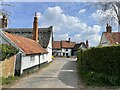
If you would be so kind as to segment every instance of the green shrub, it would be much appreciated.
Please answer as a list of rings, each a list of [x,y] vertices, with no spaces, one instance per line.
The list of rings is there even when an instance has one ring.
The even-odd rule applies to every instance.
[[[103,85],[109,85],[113,86],[118,85],[116,86],[120,85],[120,46],[110,46],[108,47],[102,47],[92,48],[88,50],[82,52],[82,55],[80,50],[78,53],[78,64],[80,71],[81,77],[86,80],[84,81],[89,85],[93,85],[95,84],[100,85],[98,84]]]
[[[14,47],[10,45],[5,44],[1,44],[0,46],[1,52],[0,57],[0,61],[3,61],[4,59],[14,55],[17,53],[18,53],[18,49],[17,49]]]
[[[9,84],[13,83],[13,82],[19,78],[20,77],[14,76],[16,77],[11,76],[7,78],[2,77],[2,85]]]

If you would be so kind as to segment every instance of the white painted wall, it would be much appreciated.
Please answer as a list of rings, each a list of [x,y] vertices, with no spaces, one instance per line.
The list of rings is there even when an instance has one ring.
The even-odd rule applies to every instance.
[[[79,49],[86,50],[87,49],[85,45],[83,44],[82,44]]]
[[[66,48],[62,48],[61,55],[62,57],[64,52],[65,53],[65,57],[67,52],[69,57],[70,55],[71,57],[72,49],[68,49],[66,52]]]
[[[11,44],[6,40],[5,40],[0,34],[0,44]]]
[[[57,55],[58,53],[58,56],[63,56],[64,55],[65,57],[68,52],[68,56],[72,56],[72,49],[68,49],[66,52],[66,48],[62,48],[61,50],[53,49],[54,55]],[[65,52],[65,56],[64,54]]]
[[[48,62],[47,55],[48,54],[43,54],[41,55],[40,56],[40,64],[47,62]]]
[[[61,56],[61,49],[53,49],[54,56]]]
[[[46,58],[47,56],[47,54],[44,54],[40,55],[31,55],[25,56],[27,55],[22,55],[21,68],[21,74],[22,74],[24,69],[27,69],[32,67],[43,63],[48,62]],[[31,57],[31,56],[34,58],[33,60]]]
[[[50,37],[49,43],[46,49],[48,52],[47,56],[46,57],[46,58],[48,61],[49,62],[53,61],[52,60],[52,33]]]
[[[110,42],[109,42],[104,34],[102,34],[101,38],[100,45],[105,46],[111,45],[110,44]]]

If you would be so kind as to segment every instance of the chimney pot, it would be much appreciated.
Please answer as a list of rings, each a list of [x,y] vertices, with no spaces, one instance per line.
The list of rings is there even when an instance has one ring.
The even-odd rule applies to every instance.
[[[37,12],[35,12],[35,16],[37,16]]]
[[[7,28],[8,24],[8,20],[6,16],[7,15],[3,15],[2,22],[2,28]]]
[[[70,39],[69,37],[69,41],[70,43]]]
[[[112,31],[112,27],[111,26],[107,24],[106,28],[106,32],[111,33]]]

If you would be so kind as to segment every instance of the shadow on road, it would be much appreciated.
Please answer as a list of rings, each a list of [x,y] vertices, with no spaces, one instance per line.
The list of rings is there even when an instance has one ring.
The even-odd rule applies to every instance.
[[[59,80],[60,80],[65,84],[72,87],[76,88],[77,87],[78,79],[77,73],[76,70],[76,62],[74,61],[68,61],[62,68],[58,76]]]

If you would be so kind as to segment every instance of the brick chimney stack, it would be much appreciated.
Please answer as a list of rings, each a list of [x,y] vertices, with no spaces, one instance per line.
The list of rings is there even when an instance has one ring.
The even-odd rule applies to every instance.
[[[70,43],[70,39],[69,37],[69,41]]]
[[[37,43],[38,41],[38,20],[37,13],[35,13],[35,15],[33,25],[33,41],[34,39]]]
[[[112,27],[111,26],[107,24],[106,28],[106,32],[111,33],[112,31]]]
[[[89,48],[89,43],[87,39],[86,42],[86,47]]]
[[[8,20],[6,16],[7,15],[3,15],[2,22],[2,28],[7,28],[8,24]]]

